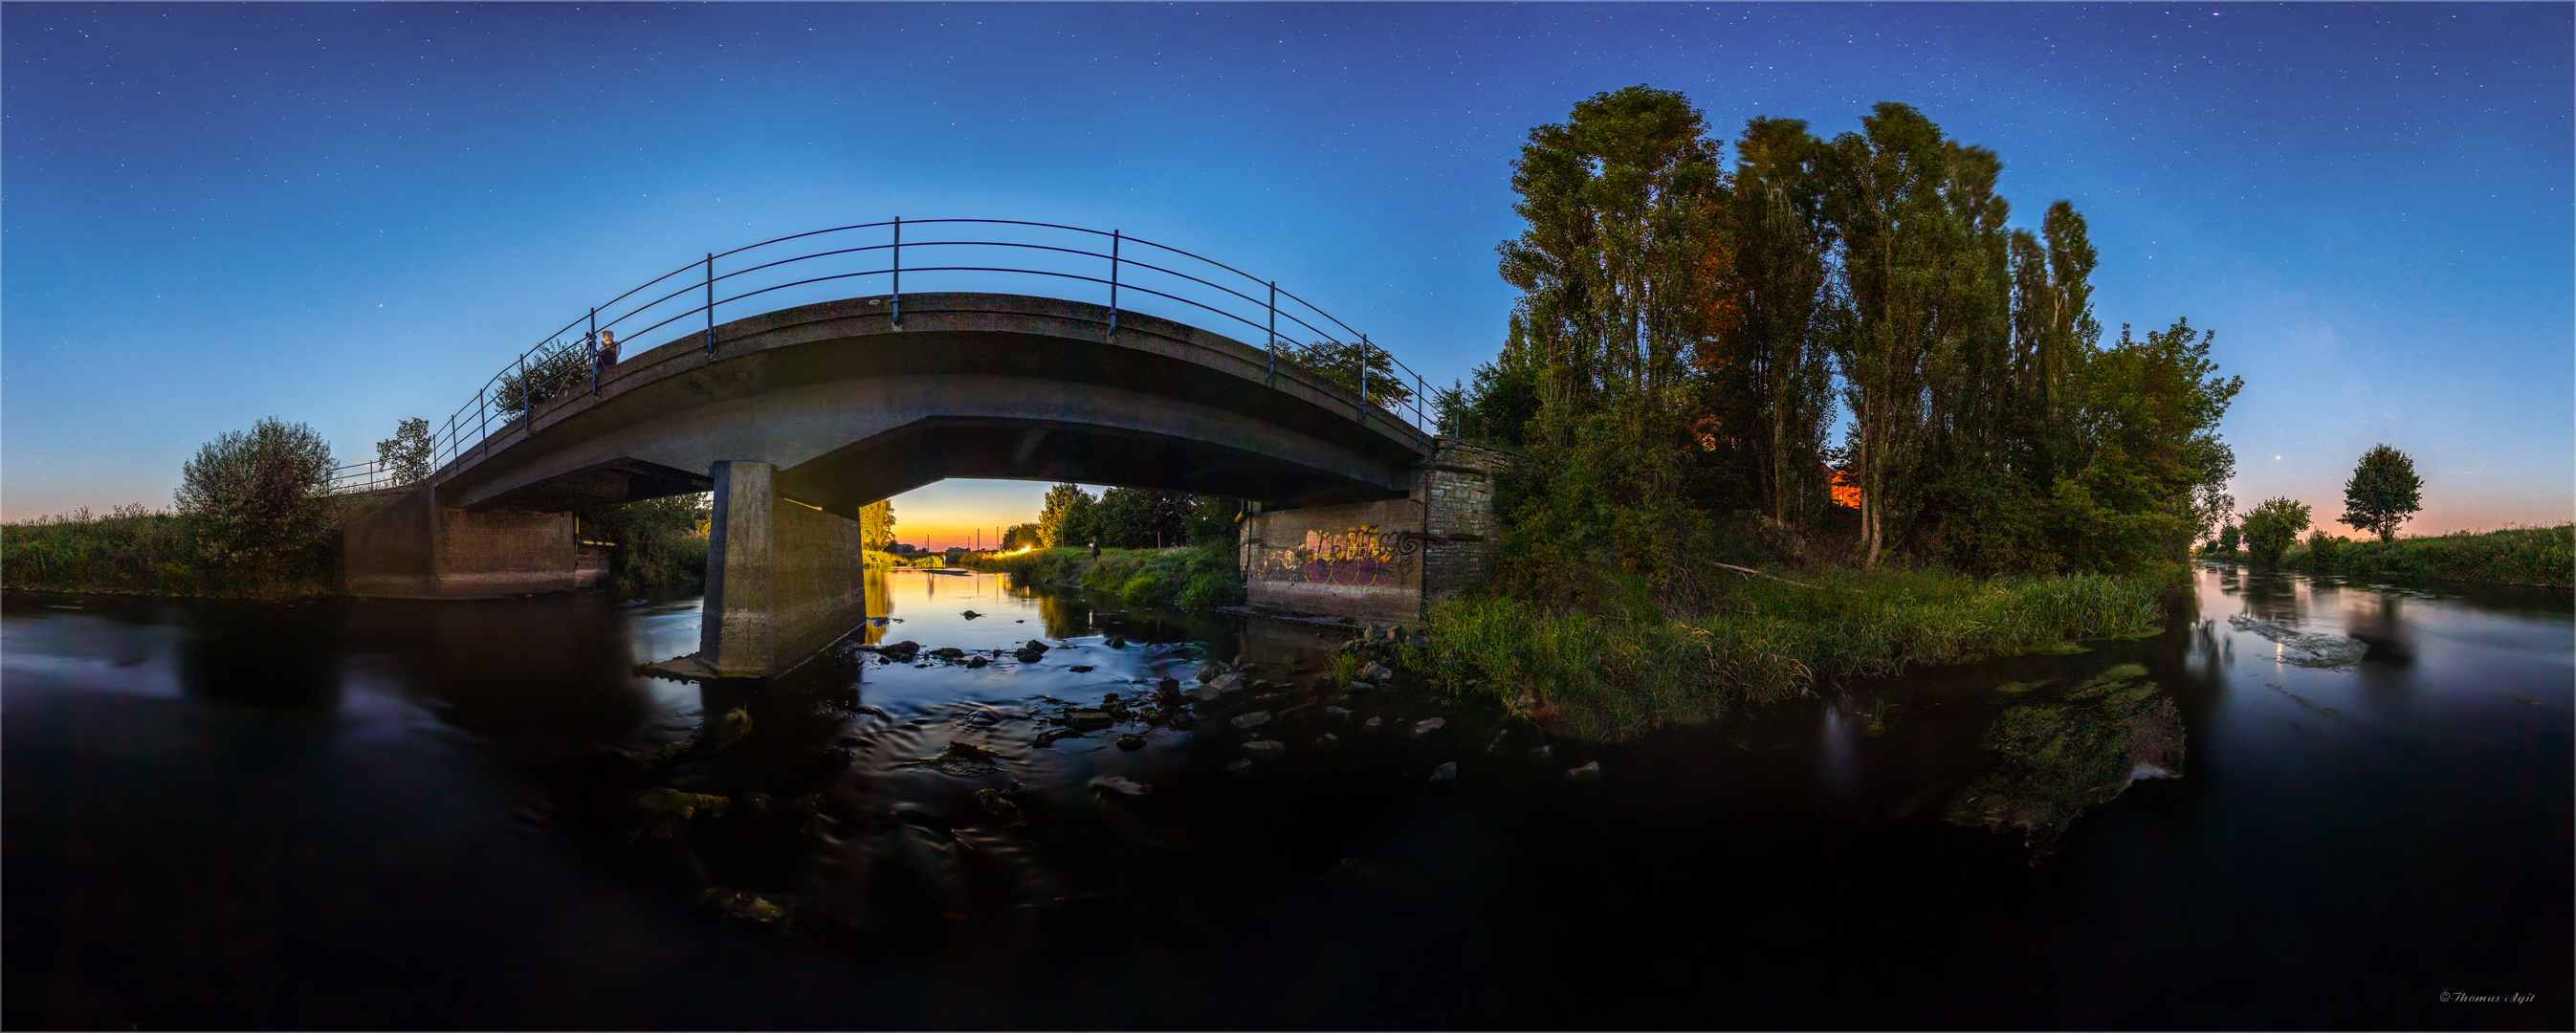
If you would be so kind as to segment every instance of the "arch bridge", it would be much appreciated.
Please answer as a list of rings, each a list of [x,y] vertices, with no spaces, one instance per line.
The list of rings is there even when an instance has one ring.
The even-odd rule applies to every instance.
[[[1023,222],[938,219],[838,227],[710,255],[594,309],[529,350],[432,432],[429,476],[397,485],[371,463],[343,471],[342,488],[373,492],[381,503],[348,525],[347,588],[361,597],[467,598],[579,589],[606,571],[598,551],[581,545],[574,510],[702,490],[715,495],[701,650],[680,667],[710,676],[761,677],[785,671],[865,620],[860,507],[948,477],[1081,482],[1235,497],[1249,502],[1238,545],[1253,606],[1382,621],[1418,621],[1425,601],[1454,591],[1490,561],[1490,478],[1509,456],[1442,436],[1426,417],[1421,379],[1338,319],[1227,265],[1116,233]],[[1107,304],[1028,294],[903,290],[907,272],[915,283],[1009,278],[1092,283]],[[1140,303],[1259,333],[1262,347],[1135,307]],[[609,342],[650,335],[664,342],[631,355]],[[885,293],[842,296],[848,281],[881,281]],[[1293,356],[1341,364],[1339,377]]]

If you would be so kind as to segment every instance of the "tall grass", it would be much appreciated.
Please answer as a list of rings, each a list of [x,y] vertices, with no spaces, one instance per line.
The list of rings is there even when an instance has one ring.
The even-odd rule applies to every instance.
[[[2285,565],[2318,573],[2333,572],[2364,578],[2416,578],[2562,587],[2576,586],[2576,523],[2549,527],[2522,527],[2481,533],[2455,532],[2450,535],[2344,542],[2321,552],[2308,544],[2291,550],[2284,558]]]
[[[1949,663],[2038,651],[2079,639],[2146,633],[2158,622],[2160,590],[2154,581],[2095,576],[1976,579],[1943,571],[1886,571],[1825,573],[1804,586],[1766,579],[1739,581],[1699,615],[1676,619],[1556,611],[1513,600],[1489,599],[1434,603],[1429,629],[1409,647],[1406,663],[1452,691],[1493,696],[1572,735],[1618,739],[1665,723],[1713,720],[1730,704],[1780,701],[1836,679],[1898,673],[1913,665]]]
[[[1096,560],[1085,548],[1056,548],[1009,554],[974,554],[964,562],[975,568],[1009,573],[1020,583],[1068,584],[1122,595],[1132,606],[1198,608],[1239,604],[1245,595],[1234,551],[1228,548],[1192,546],[1157,549],[1104,549]]]
[[[185,596],[299,597],[339,591],[338,532],[343,520],[334,517],[315,540],[276,550],[256,565],[218,562],[189,517],[132,504],[99,517],[84,507],[72,513],[0,525],[0,583],[18,589]]]

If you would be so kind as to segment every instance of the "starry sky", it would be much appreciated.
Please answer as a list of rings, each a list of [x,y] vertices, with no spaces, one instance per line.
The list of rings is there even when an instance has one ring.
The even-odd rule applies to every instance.
[[[2213,357],[2247,383],[2223,429],[2239,456],[2239,504],[2287,494],[2331,517],[2355,459],[2380,441],[2412,453],[2427,486],[2413,534],[2568,520],[2576,498],[2576,325],[2571,325],[2572,6],[2567,4],[1680,5],[13,4],[0,11],[0,518],[167,501],[199,443],[268,415],[311,424],[354,461],[406,416],[444,417],[522,350],[598,301],[705,254],[800,230],[901,216],[1017,218],[1109,228],[1217,256],[1313,299],[1437,381],[1463,375],[1498,349],[1513,292],[1496,277],[1494,244],[1516,234],[1508,168],[1527,132],[1591,94],[1639,83],[1685,92],[1727,136],[1753,115],[1800,117],[1830,136],[1884,99],[1914,103],[1955,137],[1998,150],[2018,226],[2067,198],[2091,221],[2098,319],[2159,329],[2180,315],[2216,333]],[[896,500],[901,539],[941,547],[1034,515],[1043,484],[948,481]]]

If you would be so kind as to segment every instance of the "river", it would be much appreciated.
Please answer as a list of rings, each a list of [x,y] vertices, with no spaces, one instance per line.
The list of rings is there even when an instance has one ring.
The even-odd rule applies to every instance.
[[[1346,694],[1317,687],[1344,632],[1215,614],[1127,611],[1114,596],[1010,586],[1002,577],[897,571],[871,587],[880,621],[851,642],[924,647],[909,663],[845,649],[757,692],[636,677],[629,668],[694,647],[699,603],[576,596],[468,603],[180,601],[9,593],[0,604],[6,1025],[26,1027],[2099,1027],[2567,1028],[2572,1022],[2576,647],[2568,592],[2472,586],[2376,586],[2203,568],[2161,635],[1838,687],[1815,699],[1619,743],[1576,743],[1404,684]],[[1246,687],[1162,711],[1159,682],[1241,660]],[[1248,738],[1281,743],[1278,758],[1245,764]],[[1063,734],[1109,700],[1108,728]]]

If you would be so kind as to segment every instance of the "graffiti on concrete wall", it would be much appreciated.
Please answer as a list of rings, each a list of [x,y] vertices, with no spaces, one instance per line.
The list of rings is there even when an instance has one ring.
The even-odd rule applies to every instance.
[[[1261,580],[1353,587],[1401,587],[1421,548],[1421,535],[1409,531],[1381,531],[1374,525],[1363,525],[1336,530],[1308,530],[1302,543],[1292,546],[1263,547],[1255,576]]]

